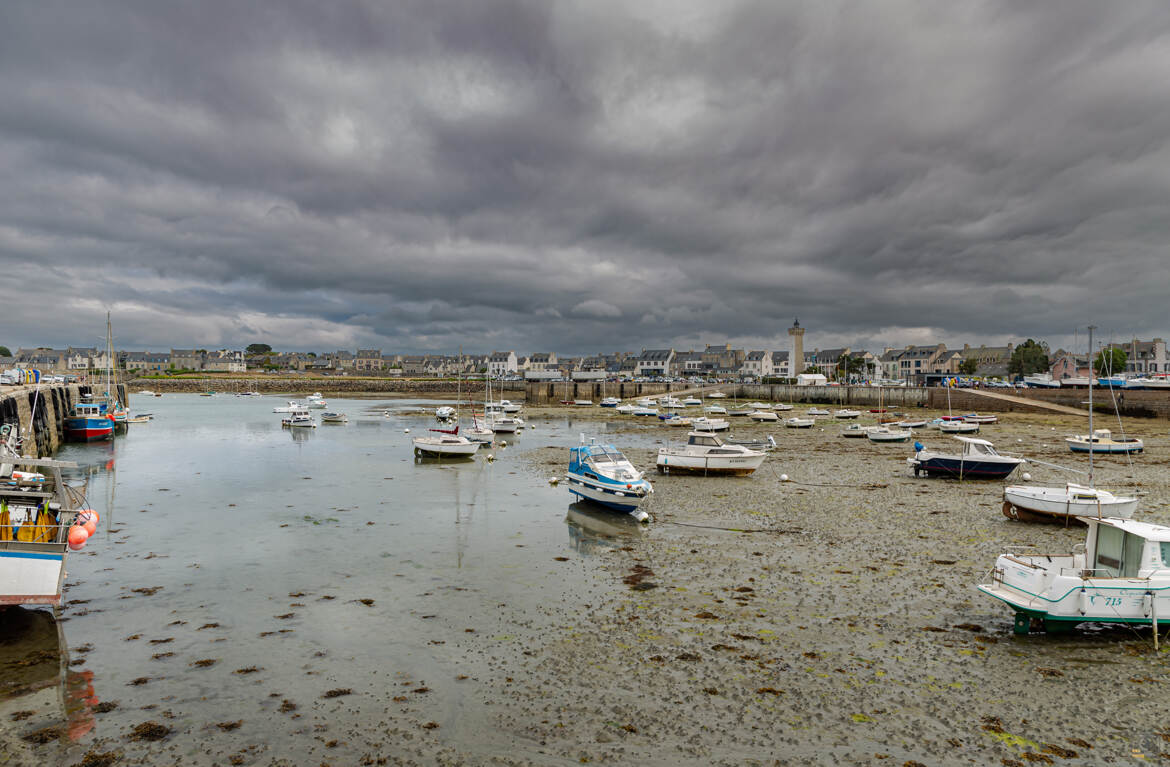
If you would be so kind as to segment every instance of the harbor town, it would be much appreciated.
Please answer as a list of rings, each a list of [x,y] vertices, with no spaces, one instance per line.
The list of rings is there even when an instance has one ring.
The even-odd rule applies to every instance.
[[[1170,239],[1170,8],[1157,2],[955,2],[499,0],[148,3],[2,3],[0,11],[0,583],[0,767],[362,767],[373,766],[900,767],[1170,765],[1170,368],[1166,242]]]
[[[877,366],[896,354],[800,353],[805,329],[795,322],[786,354],[807,364],[794,378],[766,365],[780,355],[706,346],[710,368],[685,368],[691,353],[645,350],[603,377],[577,375],[606,358],[562,368],[555,355],[530,355],[538,368],[510,367],[515,354],[437,356],[455,365],[429,376],[366,366],[293,373],[268,367],[216,370],[217,354],[182,353],[156,371],[136,370],[110,337],[104,353],[15,354],[0,396],[4,441],[0,446],[0,594],[7,680],[0,696],[6,755],[13,764],[154,764],[165,758],[212,764],[483,762],[506,763],[1031,763],[1094,764],[1163,757],[1156,686],[1167,683],[1162,622],[1170,616],[1170,489],[1164,469],[1170,392],[1126,386],[1132,380],[1160,381],[1159,343],[1129,345],[1149,367],[1113,374],[1114,345],[1087,346],[1068,376],[985,368],[1009,349],[969,355],[908,347],[926,386]]]

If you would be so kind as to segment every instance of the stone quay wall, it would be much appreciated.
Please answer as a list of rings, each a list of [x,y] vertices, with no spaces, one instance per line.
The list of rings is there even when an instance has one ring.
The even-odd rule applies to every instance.
[[[49,385],[26,385],[0,388],[0,424],[17,425],[22,441],[22,453],[42,457],[51,456],[65,440],[64,420],[76,403],[81,400],[83,394],[94,394],[94,388],[88,385],[68,384],[53,384]],[[118,395],[123,403],[129,404],[125,385],[121,384],[117,386]]]
[[[222,394],[232,394],[249,391],[255,391],[264,394],[299,396],[318,391],[325,395],[382,393],[415,394],[425,395],[483,391],[483,382],[473,380],[421,379],[325,377],[261,377],[145,378],[132,379],[126,384],[132,392],[148,390],[159,393],[189,393],[213,391]],[[493,396],[521,395],[524,391],[524,383],[520,381],[492,383]]]
[[[682,383],[581,382],[529,382],[526,387],[525,402],[530,405],[556,405],[563,401],[578,400],[591,400],[595,403],[606,397],[616,397],[625,400],[647,396],[655,397],[672,392],[693,392],[697,396],[717,390],[725,392],[732,399],[749,402],[753,401],[837,405],[841,407],[878,407],[880,390],[876,387],[854,386],[803,386],[776,384],[729,384],[704,386]],[[913,387],[881,387],[880,400],[883,406],[894,408],[925,407],[928,399],[927,390]]]

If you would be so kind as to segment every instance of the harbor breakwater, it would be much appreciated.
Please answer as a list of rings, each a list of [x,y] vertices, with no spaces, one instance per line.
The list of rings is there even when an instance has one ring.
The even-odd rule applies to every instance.
[[[804,386],[773,384],[731,384],[704,386],[686,383],[578,382],[529,382],[526,387],[525,402],[530,405],[553,405],[572,400],[591,400],[596,403],[602,398],[613,397],[628,399],[648,396],[655,397],[673,392],[693,392],[697,397],[718,390],[737,400],[750,401],[818,404],[835,404],[841,407],[857,406],[876,407],[879,401],[879,389],[875,387],[846,386]],[[882,405],[894,408],[925,407],[928,403],[927,389],[907,387],[884,388],[880,389]]]
[[[49,385],[11,387],[0,390],[0,424],[17,426],[22,443],[22,452],[26,455],[51,456],[65,440],[64,420],[74,405],[82,399],[82,394],[93,394],[93,387],[79,384],[53,384]],[[118,395],[123,403],[129,404],[125,385],[120,384],[116,387]]]

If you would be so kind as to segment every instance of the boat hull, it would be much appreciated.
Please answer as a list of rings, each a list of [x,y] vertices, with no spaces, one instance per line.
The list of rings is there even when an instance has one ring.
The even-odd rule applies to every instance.
[[[105,440],[109,439],[113,436],[114,424],[108,416],[93,417],[75,417],[65,418],[65,435],[67,440],[85,442]]]
[[[1047,521],[1069,524],[1083,525],[1078,516],[1100,516],[1127,519],[1132,518],[1138,503],[1138,498],[1087,499],[1079,500],[1070,498],[1068,493],[1062,490],[1043,494],[1042,489],[1024,486],[1009,486],[1004,489],[1003,513],[1006,517],[1023,521]]]
[[[943,477],[967,479],[1004,479],[1015,470],[1019,464],[1013,463],[973,460],[961,460],[950,458],[933,457],[916,461],[914,469],[916,477],[921,472],[933,477]]]
[[[568,474],[569,492],[583,500],[614,510],[628,513],[636,510],[649,494],[645,492],[639,493],[633,488],[629,488],[603,485],[576,474]]]
[[[1070,450],[1079,453],[1108,454],[1119,454],[1140,453],[1144,451],[1144,444],[1139,441],[1134,443],[1101,444],[1097,443],[1090,444],[1083,441],[1066,440]]]
[[[712,457],[660,454],[657,463],[659,473],[689,473],[707,475],[719,475],[744,476],[752,474],[763,462],[765,456],[722,456]]]
[[[56,544],[34,547],[9,543],[10,548],[0,550],[0,606],[29,604],[60,605],[62,580],[65,556],[64,546]]]

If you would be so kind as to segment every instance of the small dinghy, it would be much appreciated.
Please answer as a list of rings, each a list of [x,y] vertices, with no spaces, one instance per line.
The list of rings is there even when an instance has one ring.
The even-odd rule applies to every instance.
[[[327,412],[322,413],[321,417],[322,423],[347,423],[348,419],[345,413]]]

